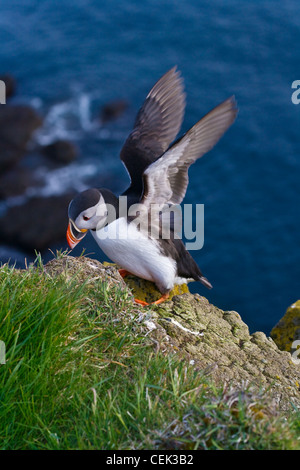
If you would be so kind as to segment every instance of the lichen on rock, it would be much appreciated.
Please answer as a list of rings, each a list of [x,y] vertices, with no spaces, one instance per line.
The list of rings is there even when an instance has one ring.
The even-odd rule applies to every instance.
[[[224,311],[211,304],[205,297],[186,292],[179,295],[175,295],[161,304],[143,308],[136,304],[132,307],[138,312],[140,326],[146,337],[151,339],[157,348],[169,354],[176,354],[189,363],[201,374],[209,375],[216,385],[242,388],[246,385],[253,386],[270,397],[271,402],[282,410],[289,410],[291,406],[300,407],[300,367],[293,363],[291,354],[278,348],[272,338],[268,338],[263,332],[249,333],[249,329],[236,311]],[[148,294],[149,282],[141,280],[133,280],[130,286],[125,283],[115,266],[102,264],[98,261],[83,257],[77,258],[64,256],[46,264],[45,270],[50,276],[63,275],[68,279],[77,277],[80,284],[85,280],[89,282],[107,282],[107,287],[120,285],[128,292],[132,292],[132,298],[142,294],[150,300],[155,289],[152,285]],[[135,292],[135,282],[139,288]]]
[[[212,305],[205,298],[198,295],[184,294],[180,296],[175,296],[171,302],[166,302],[156,309],[157,315],[157,321],[163,328],[169,338],[168,342],[173,344],[180,353],[192,360],[196,367],[210,375],[217,384],[239,385],[243,383],[253,384],[266,390],[272,399],[282,408],[288,408],[291,403],[300,406],[299,384],[300,370],[292,361],[289,353],[280,351],[272,339],[267,337],[262,331],[250,334],[247,326],[236,312],[225,312]]]
[[[148,281],[137,277],[129,273],[123,280],[134,293],[135,298],[144,301],[148,303],[152,303],[159,299],[162,295],[153,282]],[[178,295],[189,292],[187,284],[180,285],[175,285],[171,291],[168,299],[172,299],[173,296]],[[120,267],[112,263],[104,262],[103,265],[107,267],[111,266],[117,269]]]
[[[109,288],[115,285],[125,287],[123,281],[123,280],[118,271],[113,265],[105,266],[97,260],[82,256],[77,258],[70,256],[64,256],[66,255],[53,259],[46,264],[44,268],[45,273],[53,277],[62,276],[67,280],[76,279],[81,285],[84,281],[88,283],[95,282],[106,282],[108,287]]]
[[[285,314],[279,322],[275,325],[270,334],[274,341],[280,349],[291,352],[293,348],[293,343],[298,340],[300,340],[300,299],[290,306],[287,310]]]

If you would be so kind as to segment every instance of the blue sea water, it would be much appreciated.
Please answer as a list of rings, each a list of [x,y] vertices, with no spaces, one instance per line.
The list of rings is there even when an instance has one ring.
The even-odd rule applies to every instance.
[[[163,73],[176,64],[184,76],[187,95],[187,104],[182,133],[216,105],[234,93],[239,107],[239,114],[235,123],[214,149],[195,164],[190,171],[190,182],[185,202],[205,204],[205,241],[203,249],[191,253],[215,288],[209,292],[199,284],[190,286],[192,291],[201,293],[220,308],[238,311],[252,331],[261,330],[267,333],[282,316],[288,306],[300,297],[300,219],[299,215],[300,199],[300,106],[292,103],[292,82],[300,78],[300,3],[296,0],[259,0],[184,0],[101,0],[22,0],[0,1],[0,72],[11,72],[18,81],[18,94],[15,100],[31,103],[45,116],[45,124],[37,139],[46,143],[59,136],[73,139],[82,151],[79,161],[68,168],[49,175],[49,192],[59,191],[73,184],[80,190],[82,174],[93,175],[98,184],[120,192],[128,185],[127,175],[119,159],[120,149],[133,124],[135,114],[152,85]],[[118,98],[126,99],[131,105],[120,119],[103,126],[96,123],[100,105]],[[89,237],[88,252],[97,252],[97,247]]]

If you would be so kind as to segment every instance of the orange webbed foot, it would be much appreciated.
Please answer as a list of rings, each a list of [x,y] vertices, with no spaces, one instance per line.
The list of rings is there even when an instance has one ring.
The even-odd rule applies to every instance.
[[[135,298],[134,301],[138,304],[142,306],[149,306],[150,304],[145,301],[138,299]]]
[[[164,294],[161,298],[154,302],[152,303],[157,305],[163,302],[169,298],[169,293],[165,293],[167,294]]]
[[[162,296],[162,297],[155,301],[150,303],[148,303],[144,301],[138,299],[134,299],[136,303],[137,303],[143,306],[156,305],[157,305],[163,302],[169,298],[169,293],[167,293]]]
[[[122,278],[126,278],[124,277],[131,275],[131,273],[124,269],[119,269],[118,271]]]
[[[151,303],[138,299],[134,299],[136,303],[142,306],[157,305],[163,302],[169,298],[169,293],[165,293],[167,294],[162,295],[162,297],[155,301]],[[127,276],[131,275],[133,274],[124,269],[119,269],[118,271],[121,276],[123,279]]]

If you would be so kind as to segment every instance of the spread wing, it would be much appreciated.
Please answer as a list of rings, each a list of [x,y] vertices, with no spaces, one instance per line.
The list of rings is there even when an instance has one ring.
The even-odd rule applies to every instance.
[[[142,191],[142,174],[147,167],[164,153],[176,137],[181,126],[183,120],[185,105],[185,95],[183,87],[183,81],[179,71],[174,67],[164,75],[160,79],[154,86],[148,94],[144,103],[137,115],[133,130],[125,142],[120,155],[121,159],[128,171],[131,181],[131,190],[139,191],[139,197]]]
[[[143,175],[144,193],[140,202],[149,208],[151,204],[180,204],[185,196],[188,184],[188,170],[191,164],[210,150],[218,141],[234,121],[237,113],[236,100],[231,97],[215,108],[206,115],[196,124],[179,140],[173,145],[157,160],[146,169]]]

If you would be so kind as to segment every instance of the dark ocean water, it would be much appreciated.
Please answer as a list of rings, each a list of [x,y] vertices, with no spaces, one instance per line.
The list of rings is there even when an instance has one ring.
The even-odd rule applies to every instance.
[[[185,202],[205,204],[205,241],[203,250],[191,252],[215,288],[208,292],[199,284],[191,286],[192,291],[201,293],[220,308],[238,311],[251,330],[262,330],[268,333],[290,304],[300,298],[300,210],[300,106],[291,102],[291,83],[300,78],[300,4],[298,0],[279,1],[195,0],[145,0],[141,2],[134,0],[63,0],[59,2],[32,0],[0,0],[0,72],[11,72],[18,80],[18,94],[15,100],[31,103],[45,116],[45,125],[37,137],[40,142],[49,142],[58,137],[65,137],[75,141],[82,151],[78,163],[50,174],[46,193],[57,193],[72,185],[83,189],[82,175],[94,175],[99,187],[106,186],[118,192],[126,188],[128,180],[119,158],[119,151],[132,126],[135,114],[152,85],[164,73],[176,63],[184,76],[187,95],[187,105],[183,133],[219,102],[234,94],[238,102],[239,112],[237,121],[215,148],[193,166]],[[120,119],[102,127],[97,124],[97,113],[100,105],[117,98],[126,99],[131,105]],[[89,237],[87,252],[97,251],[97,247]],[[5,260],[5,251],[0,248],[0,254]]]

